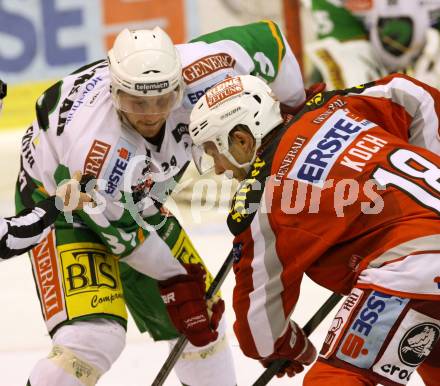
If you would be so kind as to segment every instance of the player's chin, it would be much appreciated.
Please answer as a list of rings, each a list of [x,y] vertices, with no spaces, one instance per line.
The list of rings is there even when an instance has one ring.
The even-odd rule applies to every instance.
[[[153,123],[141,121],[137,121],[135,126],[136,128],[143,136],[148,137],[152,137],[156,135],[158,133],[164,122],[164,120],[159,120]]]
[[[247,174],[246,170],[241,168],[234,168],[234,170],[232,172],[233,178],[234,178],[239,181],[243,181],[246,178]]]

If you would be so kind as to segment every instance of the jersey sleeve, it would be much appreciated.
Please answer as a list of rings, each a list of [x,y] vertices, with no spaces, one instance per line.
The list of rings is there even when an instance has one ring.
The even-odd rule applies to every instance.
[[[414,145],[425,148],[440,155],[440,139],[439,128],[440,106],[440,91],[404,74],[394,74],[361,87],[349,95],[357,95],[355,106],[370,120],[396,136]]]
[[[300,293],[300,287],[303,275],[309,265],[319,254],[322,248],[327,248],[316,235],[293,226],[289,225],[281,219],[275,222],[259,209],[256,213],[249,227],[234,238],[234,245],[236,258],[233,266],[236,282],[233,295],[233,305],[236,316],[234,330],[242,350],[247,356],[257,359],[261,359],[270,355],[274,352],[277,339],[282,336],[286,329]]]
[[[201,41],[211,44],[221,44],[223,48],[230,49],[232,56],[237,62],[237,68],[243,67],[241,73],[247,73],[264,79],[270,86],[280,101],[291,106],[296,106],[302,103],[306,97],[303,88],[303,82],[299,65],[285,37],[277,24],[269,20],[259,22],[241,26],[230,27],[195,38],[192,42]]]
[[[46,236],[51,226],[55,221],[60,212],[57,208],[55,202],[55,197],[51,197],[37,204],[34,208],[26,209],[18,215],[14,217],[4,218],[0,218],[0,260],[5,259],[22,254],[28,251]]]

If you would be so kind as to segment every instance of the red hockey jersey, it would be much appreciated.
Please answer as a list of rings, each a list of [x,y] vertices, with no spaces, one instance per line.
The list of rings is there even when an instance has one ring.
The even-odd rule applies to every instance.
[[[401,75],[393,75],[376,82],[342,91],[335,91],[316,95],[286,128],[278,128],[255,162],[252,169],[234,197],[228,224],[234,235],[236,285],[234,291],[234,307],[237,319],[234,328],[244,353],[257,359],[273,354],[275,342],[284,332],[299,295],[302,276],[306,274],[317,283],[335,292],[346,294],[355,286],[376,288],[384,292],[415,298],[440,298],[440,185],[440,157],[422,146],[440,154],[439,138],[440,92],[411,78]],[[438,259],[432,259],[432,252],[438,253]]]

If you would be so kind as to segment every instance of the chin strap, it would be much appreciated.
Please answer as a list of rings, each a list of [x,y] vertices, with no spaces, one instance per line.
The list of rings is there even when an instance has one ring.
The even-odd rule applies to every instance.
[[[244,170],[247,174],[250,170],[255,160],[260,153],[259,149],[260,149],[262,141],[261,139],[255,139],[255,142],[254,153],[250,161],[240,164],[233,156],[228,150],[224,153],[223,153],[230,162],[236,167]]]

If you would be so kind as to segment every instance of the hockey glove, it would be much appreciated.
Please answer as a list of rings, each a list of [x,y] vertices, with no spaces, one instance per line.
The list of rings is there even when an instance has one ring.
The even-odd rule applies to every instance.
[[[222,315],[224,311],[224,302],[220,299],[209,308],[205,298],[205,278],[206,272],[200,264],[183,264],[188,273],[187,275],[178,275],[166,280],[158,282],[161,295],[166,306],[170,317],[177,330],[186,336],[191,343],[195,346],[201,347],[216,340],[218,336],[217,328]],[[211,318],[207,314],[211,314]]]
[[[278,339],[275,345],[275,352],[268,357],[261,360],[260,361],[265,368],[269,367],[272,362],[279,359],[285,359],[290,362],[277,373],[277,377],[281,377],[287,374],[290,378],[304,370],[304,365],[309,365],[316,359],[317,351],[311,342],[305,335],[304,331],[295,323],[291,321],[287,331],[283,336]]]

